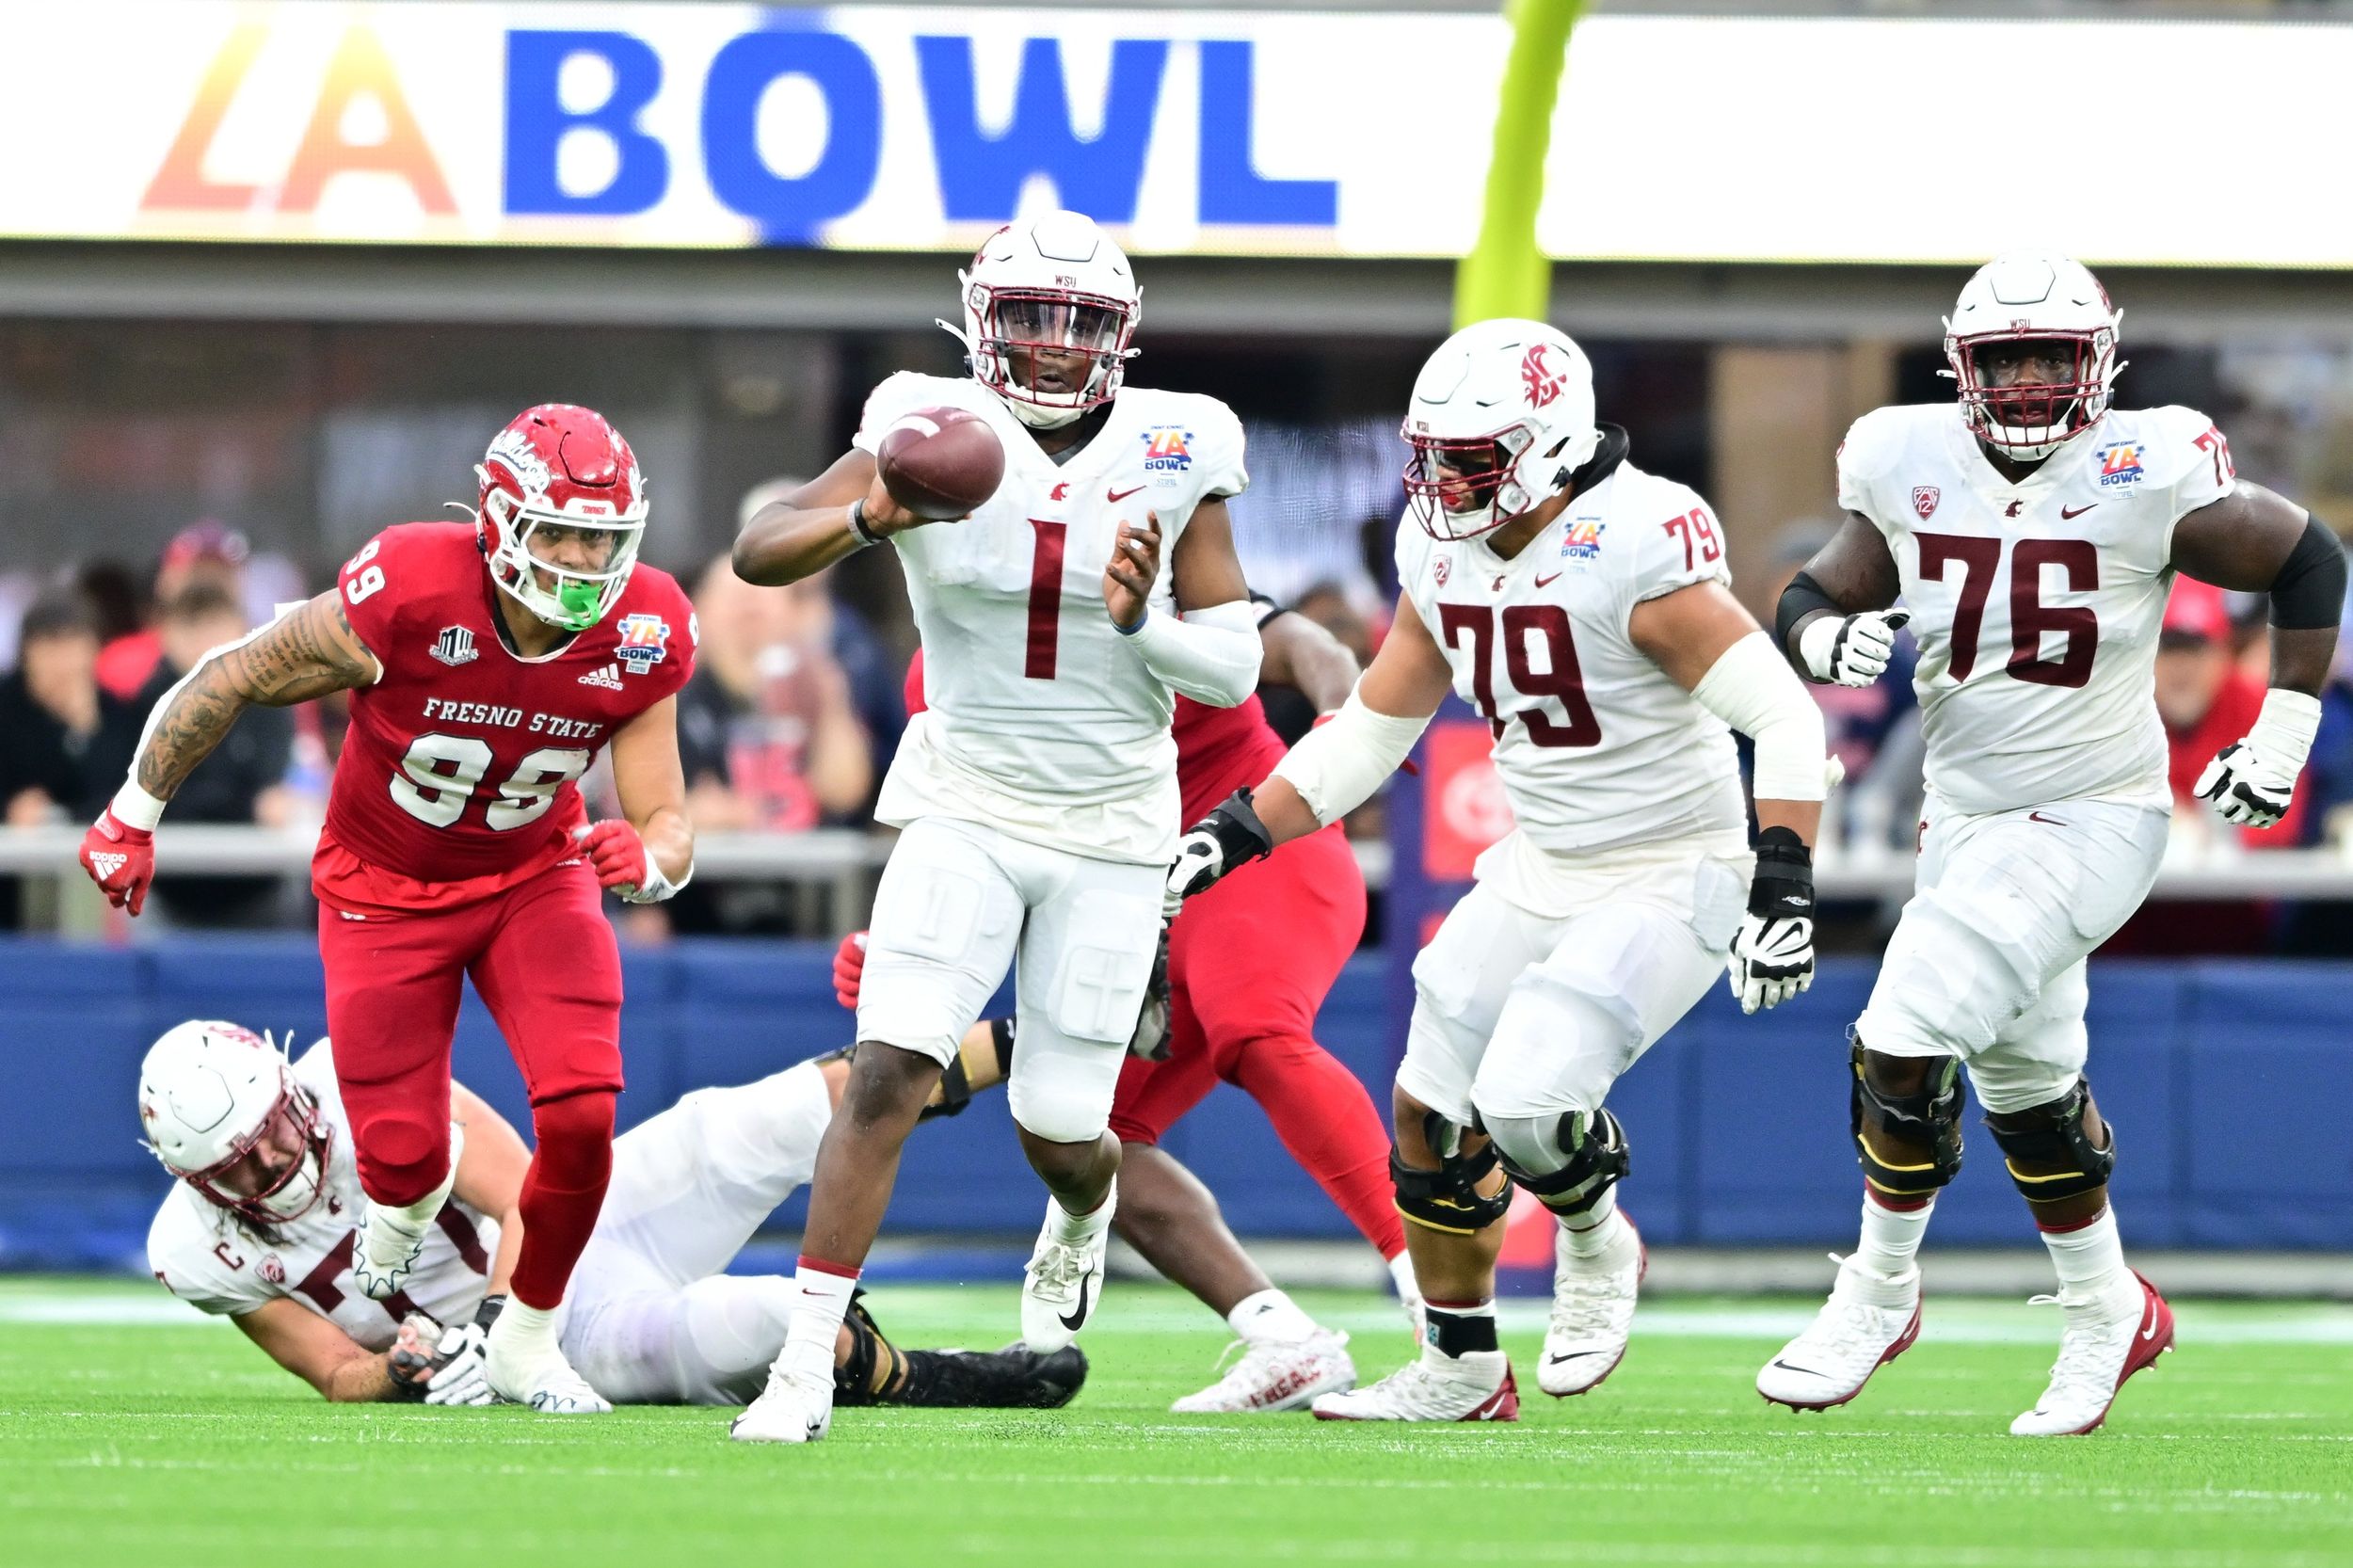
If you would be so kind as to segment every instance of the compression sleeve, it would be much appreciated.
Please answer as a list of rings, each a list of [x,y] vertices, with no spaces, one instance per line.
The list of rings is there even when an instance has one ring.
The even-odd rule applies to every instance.
[[[1322,825],[1328,825],[1363,803],[1403,763],[1430,721],[1430,715],[1415,718],[1384,715],[1367,707],[1354,688],[1341,708],[1295,744],[1273,772],[1291,784]]]
[[[1208,705],[1229,709],[1244,701],[1256,689],[1263,655],[1256,608],[1245,599],[1184,612],[1183,617],[1153,609],[1134,630],[1119,629],[1133,641],[1147,668],[1172,689]]]
[[[2339,626],[2348,579],[2345,552],[2335,536],[2319,520],[2309,516],[2306,529],[2270,585],[2270,623],[2284,630],[2311,630]]]
[[[1801,662],[1793,635],[1800,621],[1818,609],[1841,616],[1847,614],[1820,586],[1808,571],[1801,568],[1783,591],[1777,603],[1775,639],[1792,663]]]
[[[1821,801],[1827,793],[1826,731],[1822,714],[1787,663],[1776,655],[1768,635],[1760,630],[1739,639],[1721,655],[1691,693],[1696,701],[1735,729],[1751,737],[1754,745],[1753,792],[1757,799]]]

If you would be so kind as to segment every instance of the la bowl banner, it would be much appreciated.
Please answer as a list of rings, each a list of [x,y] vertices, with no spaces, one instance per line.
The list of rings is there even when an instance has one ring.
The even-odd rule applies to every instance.
[[[0,237],[957,250],[1017,213],[1058,202],[1090,212],[1141,253],[1452,256],[1474,240],[1509,33],[1490,15],[878,7],[790,9],[699,4],[233,4],[219,0],[83,0],[0,8]],[[1539,238],[1552,255],[1573,259],[1970,261],[2012,245],[2057,245],[2094,262],[2353,267],[2353,205],[2313,199],[2309,162],[2281,150],[2336,146],[2335,93],[2353,73],[2353,24],[1603,15],[1577,29],[1554,121]],[[1993,149],[1969,110],[2024,62],[2092,107],[2055,119],[2043,151]]]

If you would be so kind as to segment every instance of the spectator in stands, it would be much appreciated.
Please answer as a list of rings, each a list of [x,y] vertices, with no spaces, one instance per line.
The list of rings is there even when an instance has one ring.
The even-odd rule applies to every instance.
[[[2154,680],[2156,705],[2167,732],[2169,753],[2169,779],[2176,804],[2176,832],[2197,836],[2200,842],[2228,829],[2194,795],[2195,781],[2217,752],[2246,734],[2263,705],[2265,684],[2237,658],[2231,616],[2221,589],[2183,577],[2176,580],[2162,621]],[[2313,792],[2299,788],[2288,815],[2273,832],[2241,830],[2240,840],[2248,848],[2284,848],[2300,842]]]
[[[54,821],[79,822],[97,813],[121,781],[141,725],[140,712],[103,690],[94,677],[99,644],[88,610],[71,593],[56,593],[35,600],[20,624],[18,666],[0,681],[0,801],[8,825],[32,825]]]
[[[204,520],[184,529],[168,543],[158,566],[152,597],[152,616],[150,625],[116,637],[104,644],[98,662],[98,680],[107,690],[127,700],[149,685],[163,663],[162,613],[184,590],[200,582],[220,584],[234,605],[238,600],[248,547],[244,536],[216,521]]]
[[[295,820],[294,801],[283,784],[292,756],[294,723],[289,710],[259,707],[248,711],[216,750],[200,763],[172,797],[173,821],[285,827]],[[232,588],[215,578],[199,575],[165,605],[157,628],[162,660],[134,703],[142,719],[170,688],[211,649],[243,636],[250,628]],[[154,881],[154,895],[173,923],[213,925],[270,923],[281,883],[276,878],[166,875]]]

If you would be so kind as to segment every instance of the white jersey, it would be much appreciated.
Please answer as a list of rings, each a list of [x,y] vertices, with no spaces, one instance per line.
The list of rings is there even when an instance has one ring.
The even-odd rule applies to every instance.
[[[1519,842],[1559,855],[1657,843],[1703,834],[1727,834],[1745,848],[1745,806],[1730,731],[1633,643],[1628,623],[1635,605],[1701,582],[1729,583],[1723,540],[1712,512],[1693,490],[1619,461],[1510,561],[1497,556],[1484,540],[1439,542],[1410,519],[1398,530],[1397,560],[1402,590],[1449,661],[1456,692],[1486,717],[1496,737],[1494,759],[1520,831],[1481,858],[1479,874],[1503,870]]]
[[[2228,446],[2207,416],[2183,407],[2112,411],[2013,485],[1991,465],[1955,404],[1882,408],[1856,422],[1838,456],[1840,502],[1885,535],[1921,651],[1914,682],[1922,708],[1928,788],[1954,809],[1976,815],[2082,797],[2169,806],[2167,743],[2153,701],[2154,653],[2171,581],[2172,530],[2182,517],[2234,489]]]
[[[151,1271],[174,1295],[210,1314],[241,1316],[287,1296],[340,1326],[353,1340],[371,1351],[388,1350],[407,1311],[421,1310],[444,1323],[468,1321],[482,1300],[500,1236],[495,1220],[453,1198],[443,1208],[403,1292],[383,1303],[365,1297],[348,1272],[363,1201],[353,1160],[353,1139],[335,1079],[329,1043],[321,1039],[292,1064],[293,1075],[314,1101],[320,1125],[330,1133],[325,1194],[308,1213],[285,1225],[260,1230],[210,1202],[185,1183],[176,1182],[150,1227],[148,1253]]]
[[[967,520],[921,526],[894,536],[925,656],[925,712],[911,720],[878,798],[877,819],[899,827],[926,815],[983,822],[1019,839],[1101,859],[1157,863],[1172,857],[1182,821],[1172,735],[1173,695],[1109,620],[1100,584],[1121,520],[1140,527],[1156,512],[1162,532],[1161,574],[1150,599],[1153,614],[1175,614],[1169,562],[1197,504],[1246,488],[1242,428],[1226,406],[1208,396],[1130,388],[1119,392],[1100,431],[1058,464],[992,392],[971,380],[898,373],[872,392],[854,445],[871,453],[896,420],[920,408],[948,405],[973,410],[991,424],[1005,450],[1006,472],[994,497]]]

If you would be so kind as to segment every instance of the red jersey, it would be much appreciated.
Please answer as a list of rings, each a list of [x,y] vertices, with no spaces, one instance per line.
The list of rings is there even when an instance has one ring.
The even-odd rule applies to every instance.
[[[496,596],[472,523],[431,521],[388,528],[344,566],[338,583],[350,626],[383,667],[379,680],[352,694],[351,723],[337,764],[312,880],[321,902],[353,911],[451,907],[491,895],[549,868],[573,852],[573,830],[586,822],[577,782],[617,729],[684,685],[692,670],[696,632],[689,601],[670,575],[641,564],[608,616],[550,654],[528,661],[510,650],[502,634]]]
[[[1255,787],[1267,777],[1289,748],[1268,722],[1256,694],[1229,710],[1200,703],[1177,693],[1173,724],[1184,824],[1191,825],[1241,787]],[[908,670],[904,690],[908,715],[924,711],[922,649],[918,649]]]

